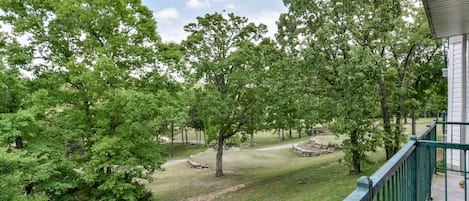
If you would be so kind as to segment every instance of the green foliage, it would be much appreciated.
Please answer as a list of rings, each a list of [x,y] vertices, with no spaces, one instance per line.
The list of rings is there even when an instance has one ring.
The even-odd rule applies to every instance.
[[[328,1],[312,1],[284,0],[285,4],[290,10],[280,16],[278,40],[283,50],[293,58],[298,57],[298,72],[303,79],[297,83],[301,86],[309,86],[311,95],[303,97],[315,101],[309,109],[318,114],[302,115],[314,122],[332,122],[333,130],[340,133],[347,134],[350,138],[344,142],[347,162],[354,166],[355,172],[360,172],[360,162],[366,160],[364,153],[374,150],[383,141],[389,157],[397,151],[403,139],[402,117],[419,107],[416,103],[423,103],[432,93],[416,95],[416,91],[423,92],[436,86],[432,70],[422,70],[421,66],[427,69],[440,68],[436,65],[439,44],[430,38],[428,27],[424,19],[422,8],[416,8],[411,1],[377,1],[373,3],[363,3]],[[384,136],[377,130],[373,129],[374,119],[380,109],[383,123]],[[405,20],[407,16],[412,16],[415,21]],[[421,79],[428,79],[430,81],[422,84]],[[395,123],[391,123],[392,118],[396,119]],[[308,91],[303,89],[303,94]]]
[[[216,176],[222,176],[221,162],[222,150],[225,140],[239,132],[247,123],[249,115],[253,113],[255,107],[254,102],[257,96],[257,91],[264,66],[258,64],[252,55],[256,55],[255,46],[252,42],[261,38],[262,34],[266,32],[266,25],[257,25],[248,22],[247,18],[237,16],[231,13],[225,18],[222,14],[214,13],[197,18],[197,23],[189,23],[183,28],[190,34],[183,44],[186,60],[191,64],[187,72],[194,72],[187,79],[203,83],[203,87],[196,91],[196,98],[198,105],[198,113],[203,121],[204,127],[209,135],[209,139],[217,139],[218,143],[217,170]]]
[[[151,12],[138,1],[51,1],[1,1],[0,8],[4,13],[0,18],[2,23],[13,26],[13,37],[4,41],[9,35],[1,35],[0,52],[1,63],[0,86],[0,123],[2,133],[0,137],[2,168],[0,174],[9,180],[0,184],[9,186],[0,190],[0,194],[5,195],[5,200],[150,200],[151,196],[137,178],[147,179],[162,163],[165,154],[155,139],[155,131],[163,125],[167,105],[171,105],[171,94],[178,90],[167,77],[158,74],[158,70],[163,63],[171,63],[181,57],[176,44],[161,44]],[[19,45],[13,38],[25,34],[30,36],[29,44]],[[24,79],[19,76],[20,69],[34,73],[32,79]]]
[[[444,89],[439,68],[443,63],[436,58],[442,53],[438,50],[441,41],[431,40],[423,12],[410,1],[378,1],[368,4],[355,2],[283,0],[289,11],[280,16],[277,41],[261,38],[267,29],[265,25],[257,25],[232,13],[225,15],[218,13],[206,14],[183,28],[190,34],[181,44],[161,43],[151,11],[138,1],[129,0],[23,1],[5,0],[0,2],[0,23],[12,27],[12,34],[0,33],[0,200],[151,200],[151,195],[139,181],[150,178],[163,162],[166,152],[157,140],[159,135],[168,135],[171,126],[182,129],[188,126],[207,132],[209,141],[216,141],[218,145],[216,175],[222,176],[222,156],[224,144],[233,145],[262,129],[296,130],[300,134],[320,123],[330,124],[332,131],[349,136],[343,141],[346,161],[358,173],[362,163],[368,161],[366,153],[375,151],[383,141],[387,152],[396,151],[403,139],[401,118],[407,114],[414,114],[420,111],[435,111],[445,107]],[[380,107],[384,132],[374,126]],[[17,37],[29,37],[28,43],[18,43]],[[403,18],[411,15],[415,17],[413,23]],[[21,77],[24,71],[32,73],[31,77]]]

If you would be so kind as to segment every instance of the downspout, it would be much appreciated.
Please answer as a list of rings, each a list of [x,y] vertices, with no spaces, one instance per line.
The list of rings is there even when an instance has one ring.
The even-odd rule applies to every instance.
[[[465,33],[462,37],[461,59],[462,77],[462,113],[461,118],[462,122],[467,122],[467,36]],[[465,145],[466,141],[466,126],[462,125],[460,126],[464,127],[461,129],[460,136],[460,143]],[[460,168],[461,168],[465,167],[464,160],[465,156],[463,151],[460,151]]]

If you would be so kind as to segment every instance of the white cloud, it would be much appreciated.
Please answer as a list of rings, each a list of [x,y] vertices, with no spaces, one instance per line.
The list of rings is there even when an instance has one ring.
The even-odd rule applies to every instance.
[[[178,43],[185,39],[189,34],[187,33],[183,30],[179,28],[174,28],[176,29],[169,29],[164,32],[161,32],[159,33],[164,42],[174,42]]]
[[[261,23],[266,25],[268,29],[268,33],[265,35],[272,38],[274,38],[274,35],[277,31],[277,27],[276,22],[278,19],[281,13],[280,12],[270,11],[261,11],[263,12],[252,14],[254,15],[249,15],[247,16],[249,20],[257,24]]]
[[[161,10],[155,14],[155,18],[157,21],[157,22],[170,24],[174,21],[179,19],[180,17],[180,15],[177,9],[173,7],[169,8],[166,8]]]
[[[185,32],[183,28],[183,26],[194,21],[187,19],[181,19],[177,21],[176,21],[172,24],[160,24],[158,27],[158,32],[164,42],[174,42],[178,43],[185,39],[186,39],[189,34],[190,33]]]
[[[228,3],[230,4],[227,4],[223,7],[226,9],[230,9],[234,10],[240,8],[240,4],[238,2],[237,4],[233,3]]]
[[[187,0],[186,2],[186,6],[190,8],[195,9],[209,7],[209,1],[207,0]]]

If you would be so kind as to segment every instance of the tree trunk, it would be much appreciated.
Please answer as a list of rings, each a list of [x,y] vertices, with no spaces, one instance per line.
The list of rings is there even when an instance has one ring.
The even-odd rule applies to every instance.
[[[184,144],[183,145],[184,150],[186,150],[186,146],[190,143],[187,141],[187,132],[186,128],[183,128],[182,131],[181,135],[182,133],[182,137],[184,137],[184,130],[186,133],[186,143]]]
[[[408,114],[406,111],[404,114],[404,124],[408,124],[408,120],[407,117],[408,119]]]
[[[224,141],[224,131],[220,131],[219,134],[218,139],[218,143],[216,159],[216,172],[215,176],[218,177],[222,176],[223,175],[222,162],[223,151]]]
[[[194,131],[196,135],[196,143],[198,147],[199,145],[199,141],[200,133],[200,129],[199,131],[196,129],[194,129]]]
[[[184,139],[184,129],[181,129],[181,137],[182,145],[184,145],[185,144]]]
[[[401,129],[401,115],[399,111],[397,115],[396,114],[395,131],[393,137],[394,137],[393,142],[393,153],[397,153],[399,149],[400,145],[400,141]]]
[[[23,149],[23,142],[22,137],[16,137],[15,141],[16,149]]]
[[[202,129],[199,129],[199,138],[198,143],[201,144],[202,142]],[[205,144],[205,143],[204,142],[204,144]]]
[[[203,130],[202,133],[203,131],[204,143],[204,147],[207,147],[208,141],[207,143],[206,132],[204,128]]]
[[[292,127],[293,126],[289,125],[289,139],[292,139]]]
[[[281,132],[279,128],[277,131],[278,133],[278,137],[280,143],[282,140],[281,136]]]
[[[354,163],[354,174],[360,174],[361,172],[361,168],[360,163]]]
[[[352,149],[352,158],[353,170],[354,174],[358,174],[361,173],[360,157],[360,153],[358,149]],[[355,131],[354,130],[351,136],[350,135],[351,144],[354,145],[358,144],[357,135],[359,134]]]
[[[383,124],[384,129],[385,133],[384,141],[386,154],[386,158],[389,159],[394,155],[393,150],[392,136],[391,123],[389,109],[387,103],[387,96],[386,94],[384,80],[380,80],[379,87],[379,93],[381,97],[380,100],[382,116]]]
[[[174,125],[172,121],[171,124],[171,149],[170,147],[171,151],[170,156],[173,157],[174,155]]]
[[[412,109],[412,115],[411,113],[412,119],[412,123],[411,121],[412,127],[412,135],[416,135],[416,110],[415,105]]]
[[[31,183],[27,184],[26,184],[24,188],[25,190],[25,194],[28,195],[32,194],[34,191],[34,185]]]
[[[284,129],[281,129],[281,141],[284,141],[285,140]]]
[[[254,147],[254,130],[252,130],[250,134],[250,147]]]

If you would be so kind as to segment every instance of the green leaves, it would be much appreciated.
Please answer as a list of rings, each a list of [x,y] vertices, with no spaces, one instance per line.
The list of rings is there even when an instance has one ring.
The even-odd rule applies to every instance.
[[[2,141],[1,141],[3,146],[8,146],[15,141],[16,138],[22,138],[26,139],[31,138],[37,135],[39,130],[39,125],[36,121],[33,114],[25,110],[21,110],[16,113],[6,113],[0,114],[0,132],[2,133],[1,137]]]
[[[218,147],[224,147],[224,141],[237,133],[247,124],[248,116],[253,114],[257,106],[254,101],[259,94],[255,94],[261,85],[259,77],[263,76],[264,69],[267,64],[258,62],[257,47],[252,43],[260,39],[266,31],[266,25],[256,25],[248,22],[247,18],[237,16],[231,13],[226,17],[218,13],[197,17],[197,22],[188,24],[183,28],[191,34],[183,41],[182,45],[185,51],[185,60],[189,62],[187,71],[194,73],[187,78],[203,85],[196,91],[197,113],[203,121],[203,125],[212,140],[217,138]],[[222,149],[219,148],[217,161],[217,176],[222,176],[221,159]]]
[[[24,199],[70,200],[68,199],[89,200],[97,199],[102,200],[142,200],[151,198],[143,186],[135,182],[134,178],[148,178],[161,164],[164,150],[160,150],[154,137],[155,131],[161,124],[168,101],[172,97],[164,97],[156,94],[167,89],[173,92],[177,90],[167,78],[159,75],[158,68],[166,63],[175,62],[181,58],[177,45],[161,45],[151,11],[138,1],[131,0],[113,1],[102,0],[94,1],[24,1],[20,4],[13,1],[1,1],[0,8],[6,14],[0,18],[2,23],[12,26],[14,36],[29,35],[31,40],[25,46],[0,37],[0,58],[4,58],[1,66],[0,83],[0,124],[1,128],[0,143],[1,147],[9,147],[8,151],[15,151],[14,155],[24,156],[24,161],[19,160],[17,165],[31,159],[32,167],[36,167],[36,173],[23,166],[17,168],[24,173],[24,178],[16,181],[12,196],[27,194]],[[32,80],[21,79],[18,69],[35,71]],[[13,149],[13,147],[24,150],[24,153]],[[156,55],[161,47],[161,57]],[[156,88],[150,90],[146,84]]]

